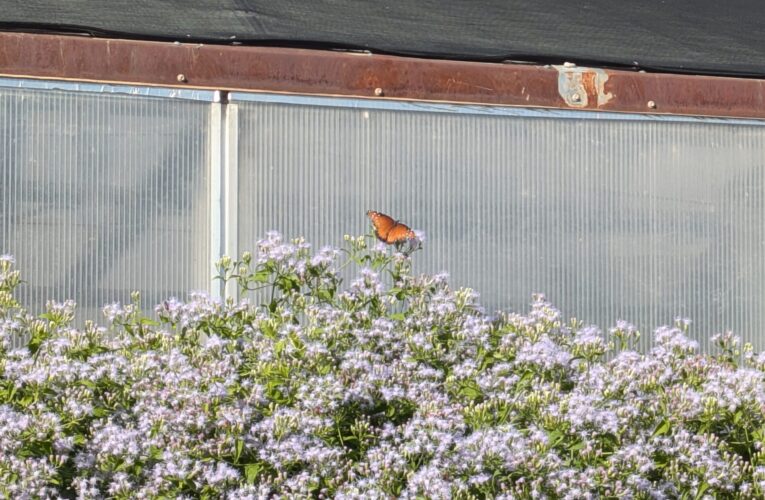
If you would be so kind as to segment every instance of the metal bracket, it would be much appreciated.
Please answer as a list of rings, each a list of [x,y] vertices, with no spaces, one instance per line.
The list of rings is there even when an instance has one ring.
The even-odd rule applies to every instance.
[[[594,101],[598,108],[609,102],[613,97],[612,93],[605,91],[605,84],[609,77],[607,73],[602,69],[582,67],[578,67],[570,63],[553,66],[558,72],[558,92],[569,107],[580,108],[591,107],[589,102]]]

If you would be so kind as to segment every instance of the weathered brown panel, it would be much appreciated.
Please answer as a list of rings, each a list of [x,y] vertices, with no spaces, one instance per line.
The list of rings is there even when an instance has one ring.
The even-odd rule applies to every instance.
[[[756,118],[765,118],[765,80],[667,74],[655,74],[563,66],[545,66],[449,61],[313,50],[171,43],[18,33],[0,33],[0,75],[215,89],[441,101],[447,102],[649,113]]]

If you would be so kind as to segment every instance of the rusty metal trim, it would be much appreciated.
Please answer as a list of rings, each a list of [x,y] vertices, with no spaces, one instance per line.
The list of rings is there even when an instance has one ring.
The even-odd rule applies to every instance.
[[[737,78],[648,73],[578,67],[566,65],[560,67],[436,60],[315,50],[172,43],[0,32],[0,72],[2,76],[232,91],[248,91],[373,98],[638,113],[765,119],[765,80]]]

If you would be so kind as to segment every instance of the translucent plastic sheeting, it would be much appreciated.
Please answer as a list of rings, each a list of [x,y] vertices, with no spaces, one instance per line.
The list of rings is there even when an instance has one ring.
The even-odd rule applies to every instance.
[[[33,311],[40,312],[48,300],[75,299],[81,318],[99,319],[102,305],[116,301],[129,302],[131,290],[141,291],[143,305],[148,309],[171,294],[184,298],[189,290],[210,289],[209,156],[210,102],[129,95],[52,90],[0,88],[0,253],[13,253],[25,282],[19,289],[19,299]]]
[[[359,101],[338,100],[339,105],[289,104],[255,100],[238,104],[238,150],[239,250],[252,249],[267,230],[276,229],[288,236],[302,236],[315,245],[341,245],[343,234],[359,235],[369,231],[366,209],[382,210],[427,234],[424,250],[414,256],[418,271],[449,271],[453,285],[477,289],[487,310],[526,311],[533,292],[542,292],[567,315],[607,328],[620,319],[632,321],[643,331],[643,347],[649,346],[653,327],[672,323],[677,315],[694,320],[689,333],[706,349],[710,335],[730,328],[763,350],[765,343],[765,127],[755,122],[727,122],[720,120],[649,118],[573,112],[474,112],[464,107],[419,108],[412,104],[388,109]]]

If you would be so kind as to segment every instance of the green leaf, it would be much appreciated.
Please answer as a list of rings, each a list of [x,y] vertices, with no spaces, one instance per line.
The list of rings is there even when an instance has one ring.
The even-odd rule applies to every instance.
[[[744,410],[740,409],[734,413],[733,418],[733,423],[737,425],[738,424],[740,423],[743,417],[743,411]]]
[[[257,283],[266,283],[268,282],[271,275],[271,272],[267,270],[260,270],[258,271],[252,275],[252,279]]]
[[[17,393],[18,387],[14,384],[10,389],[8,393],[8,401],[12,401]]]
[[[535,373],[531,370],[527,370],[521,377],[518,382],[518,385],[521,386],[526,383],[531,381],[534,377]]]
[[[90,389],[95,389],[97,386],[97,384],[91,380],[84,379],[79,381],[80,385],[84,386]]]
[[[163,456],[163,450],[160,448],[156,446],[151,446],[149,452],[149,457],[155,460],[160,460]]]
[[[244,447],[244,441],[241,439],[237,439],[236,442],[236,446],[235,455],[234,459],[235,463],[238,463],[242,454]]]
[[[703,482],[700,486],[697,493],[695,497],[695,499],[699,500],[699,499],[703,498],[704,494],[710,487],[710,486],[707,482]]]
[[[276,333],[275,329],[270,323],[266,322],[261,322],[259,325],[261,331],[266,337],[274,339]]]
[[[251,464],[247,464],[245,467],[245,477],[248,484],[254,484],[256,481],[261,471],[262,467],[261,463],[255,463]]]
[[[568,447],[569,452],[570,451],[577,451],[585,447],[585,443],[582,441],[578,441]]]
[[[557,429],[554,429],[548,433],[548,441],[552,447],[556,446],[562,442],[565,437],[564,433]]]
[[[283,351],[285,347],[285,339],[278,341],[274,344],[274,352],[276,356],[280,356]]]
[[[481,390],[475,385],[471,383],[472,384],[466,384],[461,387],[459,391],[459,394],[468,398],[472,399],[476,399],[482,396]]]
[[[653,432],[653,436],[660,436],[666,434],[670,431],[671,427],[671,423],[667,420],[666,419],[661,422]]]
[[[98,406],[100,407],[95,407],[93,410],[93,416],[97,417],[98,418],[106,417],[110,413],[108,409],[103,407]]]

